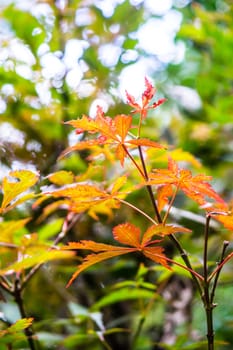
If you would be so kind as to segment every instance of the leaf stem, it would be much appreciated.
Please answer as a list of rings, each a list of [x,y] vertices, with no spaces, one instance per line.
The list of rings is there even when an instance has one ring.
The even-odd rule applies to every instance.
[[[155,225],[157,225],[157,222],[143,211],[137,207],[130,203],[122,199],[115,197],[113,198],[116,200],[117,200],[122,203],[128,206],[129,207],[130,207],[141,214],[145,217]]]
[[[144,173],[135,160],[130,153],[127,148],[123,143],[122,146],[124,150],[137,169],[143,178],[145,179],[145,177]]]
[[[173,193],[172,197],[168,206],[167,207],[166,212],[163,218],[163,223],[165,223],[167,219],[169,214],[170,214],[170,211],[174,202],[174,201],[179,189],[179,185],[178,185]]]

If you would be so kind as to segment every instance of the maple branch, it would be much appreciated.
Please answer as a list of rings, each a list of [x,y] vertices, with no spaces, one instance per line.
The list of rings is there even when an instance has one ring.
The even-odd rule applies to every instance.
[[[202,287],[199,280],[196,275],[196,274],[192,272],[194,271],[191,264],[187,254],[185,250],[184,250],[179,242],[175,236],[175,235],[172,234],[168,236],[169,238],[176,247],[180,254],[180,255],[188,269],[191,274],[193,280],[201,297],[202,297]],[[151,185],[146,185],[147,190],[149,194],[154,210],[158,221],[158,223],[163,223],[163,221],[160,214],[156,203]],[[147,170],[143,155],[141,146],[138,146],[139,152],[140,157],[144,173],[144,178],[148,181],[149,179]]]
[[[163,221],[161,217],[155,200],[153,192],[152,187],[151,185],[146,185],[147,190],[149,194],[153,206],[157,219],[158,223],[162,223]],[[147,181],[149,180],[148,173],[146,167],[146,166],[143,155],[142,148],[143,147],[139,146],[138,147],[140,158],[144,173],[143,176],[146,180]]]
[[[13,294],[15,301],[18,306],[20,313],[22,319],[27,317],[24,307],[24,305],[22,295],[22,286],[18,277],[16,277]],[[36,350],[36,347],[34,343],[33,336],[34,335],[33,331],[31,327],[27,327],[29,328],[25,328],[24,332],[28,342],[29,348],[32,350]]]
[[[226,263],[228,261],[233,257],[233,252],[231,252],[215,269],[210,275],[208,279],[208,281],[211,281],[214,276],[218,273],[218,271],[222,269],[222,268]]]
[[[207,257],[208,249],[208,245],[209,229],[209,225],[211,217],[212,216],[208,214],[206,217],[206,221],[204,237],[204,244],[203,261],[203,274],[205,283],[209,282],[208,281],[208,255]]]
[[[218,268],[220,265],[220,267],[217,271],[215,275],[214,281],[213,284],[211,293],[210,298],[211,303],[213,303],[215,295],[215,292],[217,285],[221,270],[224,265],[223,263],[226,250],[229,245],[230,242],[228,241],[224,241],[221,255],[220,260],[218,263]]]

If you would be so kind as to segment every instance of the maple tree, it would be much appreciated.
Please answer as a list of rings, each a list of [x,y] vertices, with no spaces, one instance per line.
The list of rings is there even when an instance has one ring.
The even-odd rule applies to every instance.
[[[176,262],[165,255],[162,243],[164,237],[168,236],[177,248],[185,264],[180,266],[189,271],[198,290],[206,311],[208,348],[210,350],[214,349],[214,335],[212,317],[214,296],[220,271],[224,264],[232,257],[231,253],[225,258],[225,251],[228,244],[224,244],[220,264],[209,274],[207,254],[208,250],[208,244],[209,222],[212,217],[229,226],[230,219],[226,204],[209,183],[212,178],[203,174],[193,175],[189,169],[180,169],[178,165],[168,152],[168,169],[154,169],[148,174],[143,148],[151,148],[166,149],[163,145],[140,137],[143,122],[146,118],[149,110],[156,108],[167,100],[162,99],[157,102],[151,102],[156,91],[149,81],[145,79],[146,88],[142,95],[141,104],[137,103],[134,97],[127,93],[127,102],[133,109],[130,115],[118,115],[114,118],[106,117],[101,108],[97,108],[96,118],[92,119],[86,116],[66,123],[75,127],[78,134],[86,132],[90,138],[68,148],[62,153],[62,157],[73,151],[87,148],[91,150],[97,145],[111,148],[123,168],[126,157],[130,159],[142,178],[140,185],[147,188],[154,211],[155,217],[150,217],[138,208],[125,200],[120,195],[119,190],[122,184],[122,179],[113,186],[114,190],[111,194],[90,184],[75,185],[51,192],[52,197],[63,196],[65,201],[70,199],[69,211],[83,211],[107,201],[107,205],[113,209],[117,207],[116,202],[123,203],[132,207],[153,222],[153,226],[149,227],[142,235],[140,229],[133,224],[128,222],[119,225],[113,228],[113,237],[118,242],[129,247],[110,245],[85,240],[78,242],[72,242],[62,249],[75,250],[91,250],[94,254],[87,255],[69,281],[68,287],[82,271],[99,262],[121,255],[138,251],[154,262],[162,265],[169,270]],[[188,232],[188,229],[167,224],[170,210],[180,189],[188,197],[197,202],[199,206],[206,210],[206,226],[204,244],[203,269],[203,275],[196,272],[193,268],[188,256],[175,236],[175,232]],[[133,116],[136,112],[140,115],[139,122],[135,126]],[[138,159],[132,155],[132,149],[138,149]],[[214,214],[214,208],[218,209],[219,205],[222,209],[217,211],[218,215]],[[167,204],[164,217],[162,211]],[[153,188],[157,186],[157,196]],[[160,239],[154,239],[154,236],[160,236]]]
[[[208,268],[208,247],[210,220],[214,219],[220,222],[228,229],[232,229],[232,214],[229,207],[209,183],[212,177],[202,174],[193,175],[189,169],[180,167],[175,158],[182,158],[196,164],[192,156],[179,150],[174,150],[169,146],[141,137],[141,131],[149,111],[164,103],[166,98],[153,103],[155,90],[149,80],[145,79],[146,88],[142,95],[141,104],[137,102],[134,97],[127,93],[127,102],[133,109],[129,115],[120,114],[112,118],[104,114],[98,106],[95,119],[85,116],[65,123],[75,128],[77,134],[85,135],[83,139],[63,151],[59,159],[63,158],[73,151],[88,150],[90,166],[84,174],[76,175],[69,171],[62,170],[49,174],[47,178],[53,186],[38,193],[27,191],[39,181],[39,175],[28,170],[14,171],[4,178],[1,187],[3,196],[0,210],[2,216],[28,200],[34,200],[33,207],[35,209],[43,205],[43,209],[38,221],[42,222],[54,212],[61,209],[67,212],[61,231],[55,240],[40,240],[37,233],[15,237],[14,232],[29,222],[30,218],[9,221],[2,224],[2,236],[0,247],[1,253],[7,255],[6,264],[0,268],[1,287],[8,293],[14,296],[18,303],[21,311],[22,321],[18,329],[23,330],[29,341],[31,350],[35,349],[31,328],[32,318],[27,318],[23,307],[22,292],[30,279],[44,263],[59,259],[73,259],[75,250],[91,251],[78,266],[67,285],[68,288],[84,270],[100,262],[127,254],[139,253],[152,263],[157,264],[170,271],[177,267],[189,273],[200,296],[206,312],[208,350],[214,350],[213,309],[215,305],[214,299],[220,273],[223,267],[232,257],[233,253],[225,254],[230,242],[224,241],[219,263],[215,268]],[[119,244],[107,244],[90,240],[82,240],[64,245],[58,245],[78,218],[85,213],[98,221],[101,215],[105,215],[111,220],[114,216],[114,212],[123,205],[131,208],[144,217],[149,224],[143,229],[131,222],[120,223],[112,228],[113,239]],[[188,255],[177,237],[177,233],[182,234],[190,234],[190,229],[170,222],[170,214],[176,198],[180,192],[193,201],[206,213],[206,222],[204,236],[202,271],[195,269]],[[90,178],[95,157],[101,155],[107,159],[116,159],[122,169],[121,175],[111,181],[99,182]],[[130,194],[144,188],[148,193],[153,213],[149,214],[127,199]],[[167,168],[152,168],[149,163],[151,150],[166,152]],[[172,242],[183,260],[182,264],[166,254],[165,243],[168,238]],[[137,174],[129,184],[129,172],[124,170],[130,161]],[[1,333],[6,338],[18,324]],[[133,117],[135,113],[139,114],[139,119]]]

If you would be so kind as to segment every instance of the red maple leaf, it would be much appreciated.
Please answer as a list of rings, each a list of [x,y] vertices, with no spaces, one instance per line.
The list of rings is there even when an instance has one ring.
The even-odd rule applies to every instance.
[[[126,91],[127,103],[135,109],[131,112],[134,113],[139,113],[141,117],[141,119],[145,119],[147,115],[148,110],[157,108],[160,105],[166,101],[166,99],[164,98],[158,100],[157,102],[150,104],[156,92],[156,90],[152,85],[146,77],[145,80],[145,84],[146,88],[143,93],[142,96],[142,103],[140,104],[136,102],[135,98]]]

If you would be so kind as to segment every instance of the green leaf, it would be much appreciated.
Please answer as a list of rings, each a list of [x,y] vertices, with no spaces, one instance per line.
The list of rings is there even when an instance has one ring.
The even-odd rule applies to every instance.
[[[117,290],[112,292],[105,296],[93,305],[91,309],[94,310],[98,310],[103,307],[120,302],[130,300],[149,299],[153,297],[154,295],[154,291],[146,290],[147,289],[133,288],[135,289],[129,288],[122,288],[121,290]]]
[[[24,333],[20,333],[23,331],[31,325],[33,321],[33,318],[24,318],[17,321],[12,325],[6,329],[2,330],[0,330],[0,344],[3,343],[12,343],[25,337]]]
[[[64,219],[60,218],[59,218],[49,222],[43,226],[38,230],[37,229],[39,240],[41,241],[45,241],[50,238],[56,235],[61,231],[63,223],[64,223]]]

